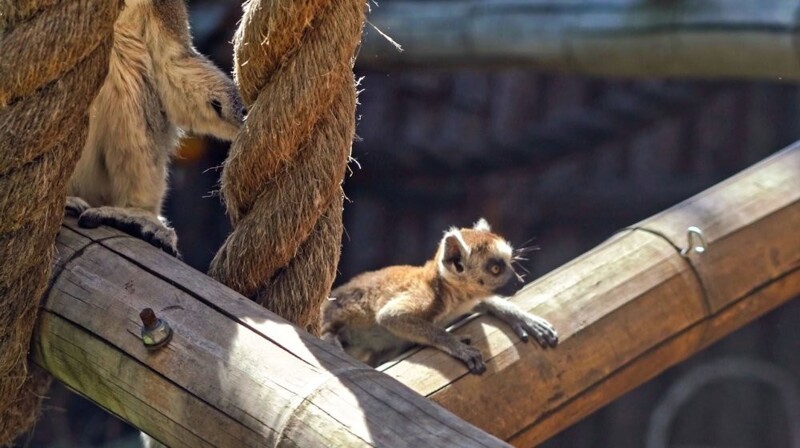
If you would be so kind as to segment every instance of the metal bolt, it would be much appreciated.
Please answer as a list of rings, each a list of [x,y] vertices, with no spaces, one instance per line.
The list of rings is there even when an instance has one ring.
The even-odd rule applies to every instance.
[[[172,337],[172,330],[166,322],[156,316],[154,312],[151,308],[145,308],[140,313],[140,318],[143,324],[141,331],[141,338],[145,346],[149,350],[157,350],[163,347],[169,343]]]

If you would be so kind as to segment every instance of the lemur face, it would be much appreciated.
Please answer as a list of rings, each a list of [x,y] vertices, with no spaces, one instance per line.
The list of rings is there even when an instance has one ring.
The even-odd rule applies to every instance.
[[[198,55],[190,61],[164,73],[164,83],[179,87],[162,93],[162,99],[169,109],[182,118],[175,123],[187,132],[203,135],[210,135],[230,142],[235,138],[242,124],[246,112],[243,102],[233,81],[206,58]]]
[[[446,233],[440,245],[439,256],[439,273],[446,279],[455,284],[471,295],[480,295],[485,296],[494,295],[511,296],[523,285],[521,279],[514,270],[513,263],[514,250],[505,239],[492,232],[487,222],[481,218],[472,229],[452,229]]]

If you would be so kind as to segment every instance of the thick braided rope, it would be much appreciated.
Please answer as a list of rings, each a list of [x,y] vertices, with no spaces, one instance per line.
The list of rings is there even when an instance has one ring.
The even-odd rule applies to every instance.
[[[341,187],[354,135],[356,94],[352,68],[355,51],[360,41],[366,5],[363,0],[251,0],[245,4],[245,13],[235,38],[235,75],[248,109],[248,117],[242,131],[234,142],[222,175],[222,192],[234,229],[212,262],[209,274],[296,324],[316,334],[319,328],[319,310],[330,289],[339,258],[342,229],[341,215],[343,196]]]
[[[79,157],[88,129],[88,109],[107,72],[113,27],[119,8],[119,2],[104,0],[58,2],[54,0],[2,0],[0,4],[0,146],[0,272],[0,445],[10,444],[14,438],[32,425],[38,414],[41,400],[49,385],[49,376],[42,370],[28,366],[26,359],[35,322],[38,302],[49,278],[55,237],[62,219],[67,182]]]

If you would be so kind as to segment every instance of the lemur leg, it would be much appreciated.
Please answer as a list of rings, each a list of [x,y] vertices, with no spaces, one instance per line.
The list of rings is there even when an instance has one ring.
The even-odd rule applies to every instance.
[[[462,361],[473,374],[482,374],[486,369],[481,353],[478,349],[463,343],[454,335],[426,320],[404,312],[402,304],[395,305],[388,304],[376,315],[378,323],[396,336],[415,343],[434,347]]]
[[[547,320],[526,312],[507,300],[497,297],[492,297],[483,301],[475,307],[475,311],[487,313],[494,316],[508,324],[512,329],[523,341],[527,342],[531,334],[542,347],[555,347],[558,342],[558,336],[554,327]]]
[[[101,89],[96,113],[104,116],[108,122],[100,126],[96,124],[93,140],[89,140],[76,169],[78,175],[73,187],[73,193],[86,199],[88,203],[103,206],[86,209],[79,217],[78,224],[83,227],[111,226],[142,239],[172,255],[178,256],[177,237],[173,229],[158,217],[167,187],[168,163],[172,150],[177,144],[177,131],[173,130],[162,115],[150,116],[150,111],[157,110],[159,105],[157,93],[143,81],[140,97],[113,97],[114,89]],[[110,105],[131,111],[126,114],[114,114]]]
[[[95,208],[90,208],[80,215],[78,223],[81,227],[94,228],[100,225],[108,225],[140,238],[154,246],[159,248],[173,256],[179,256],[177,249],[177,237],[175,231],[164,223],[156,216],[150,212],[141,209],[103,206]]]
[[[109,81],[119,78],[119,64],[110,64],[110,74],[92,105],[93,116],[97,118],[90,121],[90,131],[80,159],[70,180],[67,213],[79,215],[78,224],[83,227],[96,227],[102,224],[114,227],[146,241],[170,254],[177,256],[177,238],[174,230],[160,220],[159,215],[167,185],[167,173],[169,157],[177,143],[178,131],[167,122],[164,114],[152,113],[160,108],[157,94],[149,84],[131,75],[130,84],[140,87],[139,96],[119,95],[122,90]]]

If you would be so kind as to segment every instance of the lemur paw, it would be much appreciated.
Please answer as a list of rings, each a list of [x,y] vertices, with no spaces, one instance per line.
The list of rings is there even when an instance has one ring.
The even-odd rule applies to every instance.
[[[67,196],[66,200],[65,209],[65,215],[67,216],[78,217],[88,209],[91,207],[86,201],[79,197],[75,196]]]
[[[459,359],[466,364],[471,373],[479,375],[485,372],[486,368],[482,358],[481,352],[477,349],[468,345],[464,345],[462,344],[453,356]]]
[[[337,334],[332,332],[325,332],[320,335],[320,339],[327,342],[340,350],[344,351],[344,348],[342,342]]]
[[[162,223],[158,217],[148,212],[141,210],[116,207],[100,207],[87,209],[79,216],[78,225],[85,228],[95,228],[101,225],[108,225],[143,240],[173,256],[180,258],[177,248],[177,236],[174,230]]]
[[[558,336],[554,327],[546,320],[530,314],[526,314],[511,322],[510,325],[514,332],[526,343],[529,339],[529,335],[532,335],[541,346],[545,348],[557,346],[558,340]]]

